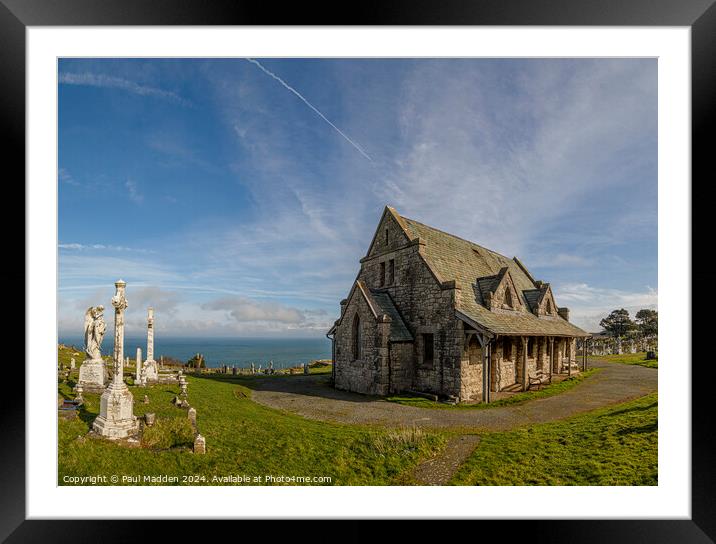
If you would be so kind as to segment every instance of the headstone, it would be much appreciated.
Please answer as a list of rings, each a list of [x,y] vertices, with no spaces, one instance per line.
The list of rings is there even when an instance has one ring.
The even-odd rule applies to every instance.
[[[155,422],[156,418],[156,414],[154,413],[145,413],[145,422],[147,426],[152,426]]]
[[[106,325],[103,315],[104,308],[102,305],[88,308],[85,314],[84,329],[84,334],[86,358],[80,366],[79,375],[79,381],[86,390],[93,390],[98,392],[103,391],[106,384],[106,373],[105,364],[102,358],[100,349],[106,330]]]
[[[137,433],[139,429],[139,421],[133,413],[133,397],[123,380],[124,340],[124,312],[128,305],[125,294],[126,282],[119,280],[115,282],[116,292],[111,302],[115,309],[115,323],[114,356],[113,360],[114,370],[112,381],[102,395],[100,401],[100,413],[93,423],[93,430],[102,436],[112,439],[119,439],[128,437]]]
[[[197,434],[194,441],[194,445],[193,449],[194,453],[199,454],[206,454],[206,443],[205,439],[201,434]]]
[[[83,388],[79,381],[75,387],[76,395],[75,400],[80,402],[84,401],[83,396],[82,398]]]
[[[191,407],[188,411],[188,418],[190,421],[193,428],[196,429],[197,417],[197,413],[195,408]]]
[[[186,398],[185,398],[181,400],[180,407],[185,408],[189,408],[190,406]]]
[[[232,375],[237,375],[237,369],[235,365],[233,366],[232,367]]]
[[[158,368],[157,363],[154,359],[154,311],[152,307],[148,308],[147,325],[147,359],[144,364],[143,371],[143,378],[145,382],[156,382],[158,379]]]
[[[143,401],[144,404],[149,404],[150,402],[148,397],[145,393]]]
[[[251,362],[251,374],[255,374],[256,372],[256,370],[254,362]]]
[[[141,348],[138,347],[136,351],[136,356],[135,379],[135,384],[140,385],[142,381],[142,353]]]
[[[70,369],[75,369],[75,365],[76,365],[74,356],[72,357],[70,361]]]

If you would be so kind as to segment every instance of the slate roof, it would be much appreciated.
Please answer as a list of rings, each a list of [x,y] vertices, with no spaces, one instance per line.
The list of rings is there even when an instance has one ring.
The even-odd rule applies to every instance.
[[[539,306],[542,301],[548,290],[548,285],[539,288],[528,290],[523,291],[524,296],[527,301],[529,305],[530,310],[533,311]]]
[[[422,253],[429,267],[441,281],[455,281],[458,292],[456,310],[494,334],[513,335],[583,336],[590,335],[559,316],[537,316],[529,311],[534,297],[533,291],[539,289],[529,273],[516,259],[511,259],[474,243],[402,216],[392,208],[388,208],[411,241],[418,238],[425,243]],[[491,311],[483,305],[482,293],[491,287],[503,267],[507,268],[524,306],[521,311],[501,310]]]
[[[388,315],[391,319],[390,342],[400,342],[413,341],[413,337],[407,327],[404,321],[395,306],[390,296],[387,292],[377,292],[371,289],[371,296],[373,300],[380,308],[383,314]]]
[[[397,309],[388,293],[370,289],[360,280],[356,280],[347,298],[349,301],[357,289],[364,297],[372,313],[376,318],[381,315],[385,314],[391,317],[390,342],[409,342],[414,340],[402,317]],[[344,316],[343,312],[339,318],[327,333],[329,335],[335,333],[335,329],[341,322]]]

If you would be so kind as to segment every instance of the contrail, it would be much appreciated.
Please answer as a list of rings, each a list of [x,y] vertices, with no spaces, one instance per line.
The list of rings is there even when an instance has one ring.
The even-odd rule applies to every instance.
[[[362,155],[371,162],[373,162],[372,158],[355,142],[343,132],[296,90],[278,76],[267,69],[257,61],[251,58],[247,58],[248,61],[254,64],[266,74],[276,80],[301,100],[335,130],[358,151]]]

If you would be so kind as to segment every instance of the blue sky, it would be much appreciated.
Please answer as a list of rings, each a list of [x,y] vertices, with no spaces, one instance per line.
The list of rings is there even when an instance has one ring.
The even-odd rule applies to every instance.
[[[84,310],[99,303],[108,306],[116,278],[128,281],[128,334],[141,332],[147,305],[155,306],[157,332],[166,335],[223,336],[322,336],[339,314],[339,301],[346,296],[386,203],[402,214],[522,260],[536,277],[552,284],[558,304],[570,307],[573,322],[596,331],[599,320],[612,308],[657,308],[657,62],[649,59],[256,59],[64,59],[59,61],[59,333],[81,334]]]

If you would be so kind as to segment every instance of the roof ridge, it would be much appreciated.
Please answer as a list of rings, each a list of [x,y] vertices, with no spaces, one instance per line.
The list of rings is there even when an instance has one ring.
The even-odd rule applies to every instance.
[[[464,242],[472,245],[501,257],[509,261],[513,261],[513,259],[508,257],[507,256],[479,244],[456,235],[426,224],[410,218],[404,216],[400,216],[405,220],[422,226]]]

